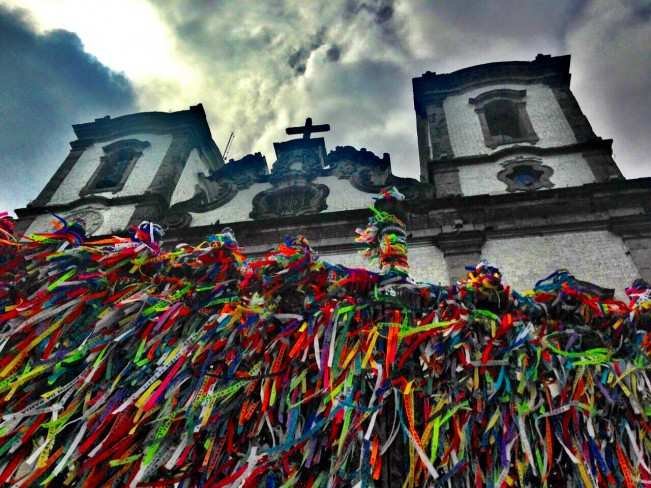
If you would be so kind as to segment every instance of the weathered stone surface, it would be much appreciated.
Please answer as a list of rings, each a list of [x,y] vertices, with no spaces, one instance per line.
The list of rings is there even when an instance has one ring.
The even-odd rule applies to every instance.
[[[503,193],[509,191],[509,185],[500,177],[500,173],[506,169],[516,158],[506,157],[493,163],[485,163],[459,166],[459,175],[462,193],[468,196],[488,193],[489,194]],[[537,156],[528,156],[524,150],[519,156],[522,161],[527,160],[537,162],[551,169],[548,178],[553,187],[567,187],[578,186],[594,182],[595,178],[588,164],[580,154],[555,155],[542,158]],[[544,186],[539,189],[547,189],[551,186]]]
[[[534,236],[515,237],[502,239],[488,239],[482,250],[482,256],[502,271],[505,280],[518,290],[532,289],[534,281],[550,274],[557,269],[566,268],[578,279],[594,283],[603,284],[615,289],[620,298],[624,296],[624,290],[640,275],[621,238],[606,230],[596,230],[583,232],[567,232]]]
[[[455,166],[449,166],[440,165],[432,167],[432,177],[436,192],[436,196],[441,198],[451,196],[462,195],[461,183],[460,182],[459,168]]]
[[[597,149],[583,153],[582,155],[588,164],[594,175],[596,181],[607,181],[615,179],[622,179],[623,175],[615,163],[612,157],[612,151],[610,147],[607,149]],[[612,144],[612,140],[608,141]]]
[[[547,85],[540,83],[531,85],[511,83],[503,83],[498,85],[486,86],[446,98],[443,105],[446,114],[452,147],[456,157],[469,156],[481,154],[489,154],[500,146],[487,146],[481,123],[481,119],[476,112],[474,107],[468,100],[496,89],[526,90],[526,111],[536,137],[530,139],[530,144],[542,147],[552,147],[566,145],[577,142],[572,130],[554,96],[553,92]]]
[[[578,142],[583,142],[588,141],[596,137],[589,122],[581,110],[576,99],[566,84],[557,85],[554,82],[551,87],[560,107],[569,123]]]

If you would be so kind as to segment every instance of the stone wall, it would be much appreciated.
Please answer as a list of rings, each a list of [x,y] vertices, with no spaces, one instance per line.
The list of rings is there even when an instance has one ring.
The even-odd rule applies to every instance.
[[[334,264],[339,264],[351,268],[362,268],[371,270],[377,272],[378,270],[377,266],[372,265],[355,250],[347,252],[328,253],[320,251],[319,254],[322,259]]]
[[[469,99],[491,90],[502,88],[518,90],[526,90],[526,109],[536,134],[539,138],[536,147],[552,147],[568,145],[577,142],[570,126],[564,115],[558,102],[551,88],[541,83],[533,84],[510,83],[506,84],[490,85],[465,91],[448,97],[444,101],[444,108],[451,145],[455,157],[459,157],[488,154],[508,146],[502,145],[495,149],[486,147],[479,119],[473,105],[469,103]]]
[[[631,257],[637,266],[640,276],[649,282],[651,282],[651,236],[646,236],[639,235],[635,236],[628,236],[623,239],[630,253]]]
[[[515,158],[511,155],[494,162],[462,165],[458,167],[460,184],[463,195],[467,196],[483,194],[497,194],[507,192],[507,185],[497,177],[498,172],[504,168],[502,164]],[[589,183],[595,182],[595,177],[588,163],[581,153],[575,154],[551,155],[542,157],[534,156],[536,160],[540,159],[543,165],[551,167],[553,171],[550,179],[555,188],[579,186]],[[527,155],[526,151],[521,155]]]
[[[410,245],[408,254],[411,276],[418,281],[426,281],[431,283],[447,285],[450,281],[446,261],[442,252],[436,246],[418,246]]]
[[[504,280],[518,290],[531,289],[536,281],[561,268],[566,268],[579,279],[615,289],[618,296],[623,298],[625,289],[639,274],[622,239],[609,231],[600,231],[580,232],[488,240],[482,250],[482,256],[502,271]]]
[[[81,210],[92,210],[101,214],[103,222],[99,228],[89,235],[110,235],[119,234],[123,235],[128,226],[131,217],[135,209],[135,205],[131,204],[115,206],[106,206],[94,203],[89,205],[84,205],[58,213],[64,218]],[[53,230],[53,221],[56,220],[50,213],[38,215],[24,232],[28,235],[32,233],[48,232]]]
[[[192,221],[190,225],[194,227],[211,224],[219,220],[222,223],[236,222],[252,220],[250,214],[253,208],[252,202],[255,195],[272,187],[270,183],[255,183],[248,188],[239,191],[233,199],[222,206],[206,212],[192,212]],[[327,207],[322,213],[368,208],[373,202],[375,194],[363,192],[352,186],[349,180],[339,178],[335,176],[325,176],[315,178],[314,183],[328,185],[329,193],[326,199]],[[201,172],[207,173],[199,157],[191,155],[180,181],[175,190],[172,203],[176,203],[192,197],[196,183],[196,173]],[[193,151],[193,155],[197,152]]]
[[[408,254],[410,269],[410,274],[415,280],[445,285],[449,284],[450,280],[445,259],[442,252],[434,246],[426,245],[410,245]],[[332,254],[319,253],[322,258],[333,263],[340,264],[349,267],[359,267],[378,271],[377,266],[370,265],[357,251],[352,250],[349,252],[344,252]]]
[[[210,225],[218,221],[223,224],[228,223],[246,221],[252,220],[250,214],[253,208],[253,199],[258,193],[273,187],[268,183],[257,183],[244,190],[239,190],[233,199],[223,206],[217,208],[206,212],[191,212],[192,218],[191,226],[195,226]]]
[[[327,206],[326,212],[366,208],[370,206],[373,202],[373,198],[375,194],[361,191],[351,185],[349,180],[339,178],[335,176],[324,176],[315,178],[314,183],[327,185],[329,189],[329,194],[326,200]]]
[[[141,195],[148,189],[172,141],[172,135],[166,135],[138,133],[90,145],[81,155],[72,169],[67,175],[48,203],[50,205],[65,204],[79,199],[79,193],[89,181],[100,164],[100,157],[104,154],[102,148],[110,143],[126,138],[150,142],[150,146],[144,149],[142,156],[137,160],[122,190],[116,193],[110,191],[96,194],[109,198]]]

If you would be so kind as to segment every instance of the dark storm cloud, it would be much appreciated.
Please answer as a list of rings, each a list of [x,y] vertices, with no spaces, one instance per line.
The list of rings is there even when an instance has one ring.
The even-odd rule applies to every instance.
[[[386,151],[401,158],[413,143],[409,137],[405,137],[404,126],[410,131],[412,127],[412,114],[403,109],[411,104],[410,91],[404,88],[410,84],[410,76],[397,62],[362,60],[341,65],[329,63],[321,68],[319,78],[307,81],[305,89],[310,98],[301,111],[297,111],[295,119],[300,120],[305,117],[312,116],[316,122],[332,122],[332,132],[326,134],[328,146],[331,150],[338,145],[350,145],[367,148],[380,155]],[[354,104],[349,97],[332,95],[335,93],[347,93],[354,94]],[[399,166],[401,162],[399,158],[395,163]]]
[[[191,1],[182,8],[176,2],[163,0],[153,3],[166,23],[175,30],[184,58],[190,58],[197,71],[204,74],[196,91],[199,100],[182,99],[177,105],[204,102],[216,140],[225,140],[231,131],[236,132],[231,154],[262,150],[273,161],[272,142],[284,139],[284,128],[304,121],[306,116],[319,117],[322,112],[338,128],[327,136],[329,147],[342,142],[361,144],[372,134],[379,140],[380,130],[386,128],[388,100],[401,100],[408,115],[410,78],[400,66],[400,60],[407,55],[401,30],[404,24],[396,16],[394,2],[385,0],[348,1],[340,0],[319,4],[295,0],[281,0],[270,2],[240,2],[227,0],[218,2]],[[156,86],[149,86],[149,101],[156,98]],[[411,134],[411,119],[404,125]],[[348,137],[358,134],[357,143]],[[160,101],[160,107],[168,107],[169,103]],[[161,101],[167,95],[161,89]],[[391,104],[391,111],[401,110]],[[345,131],[346,127],[355,128],[352,132]]]
[[[305,73],[306,67],[306,62],[309,57],[310,51],[304,48],[300,48],[289,56],[288,63],[289,66],[294,69],[294,71],[297,75],[301,75]]]
[[[651,139],[649,133],[651,118],[651,59],[649,55],[649,42],[651,38],[650,5],[646,0],[615,3],[604,0],[592,2],[567,38],[567,49],[573,53],[573,75],[572,86],[582,108],[598,134],[605,138],[613,138],[615,159],[627,177],[651,176],[651,163],[648,158],[651,151]]]
[[[326,56],[329,61],[334,62],[338,61],[341,55],[341,51],[336,45],[332,45],[326,52]]]
[[[574,19],[581,16],[589,0],[573,0],[542,2],[515,0],[485,1],[479,2],[475,0],[455,0],[449,1],[425,3],[422,11],[437,16],[450,30],[455,29],[464,33],[467,37],[490,35],[494,41],[500,38],[510,38],[522,40],[527,38],[546,37],[554,37],[561,40],[567,27],[571,24]]]
[[[393,16],[394,11],[392,6],[387,4],[382,6],[377,12],[376,15],[377,22],[382,24],[390,20]]]
[[[342,9],[343,19],[347,20],[360,16],[365,16],[379,28],[379,32],[384,41],[405,52],[405,47],[403,44],[403,39],[400,32],[403,26],[401,22],[396,20],[395,13],[395,0],[347,0]]]
[[[295,51],[289,56],[288,64],[294,71],[299,76],[305,73],[307,62],[312,53],[323,45],[324,29],[321,29],[313,38],[311,42]]]
[[[342,65],[327,64],[321,68],[319,78],[308,81],[305,88],[311,100],[319,103],[306,104],[302,111],[308,116],[308,111],[318,118],[326,122],[332,122],[336,130],[329,136],[331,144],[365,145],[373,139],[365,136],[370,132],[375,137],[382,137],[388,113],[401,110],[404,104],[410,104],[409,93],[403,89],[403,85],[410,82],[409,75],[397,64],[392,62],[363,60]],[[349,98],[341,96],[332,96],[333,93],[347,93],[354,94],[354,104]],[[383,152],[389,152],[390,148],[385,146]],[[382,110],[378,110],[379,99],[381,104]],[[376,138],[376,144],[381,144]]]
[[[394,12],[393,5],[393,1],[389,0],[364,1],[354,0],[348,0],[344,6],[344,14],[348,17],[354,16],[363,11],[369,12],[374,16],[376,21],[381,24],[390,20]]]
[[[496,2],[465,0],[427,2],[400,0],[334,0],[318,5],[298,0],[259,2],[193,0],[182,8],[173,0],[153,2],[171,27],[176,29],[184,57],[190,57],[207,78],[196,94],[204,101],[217,139],[224,139],[232,129],[236,134],[233,152],[264,151],[273,162],[272,142],[283,138],[284,127],[301,122],[307,115],[332,124],[334,130],[326,136],[329,147],[342,143],[364,146],[378,153],[391,152],[396,171],[416,177],[419,169],[410,79],[426,71],[448,72],[475,64],[508,60],[531,60],[539,53],[572,54],[572,88],[599,136],[615,138],[615,152],[626,175],[639,175],[640,156],[651,151],[642,132],[648,130],[651,62],[644,52],[648,43],[649,5],[646,0],[570,0],[554,2],[503,0]],[[199,100],[184,100],[181,105]]]
[[[67,152],[67,141],[73,139],[71,124],[91,120],[106,114],[117,115],[131,110],[134,105],[134,92],[124,76],[112,72],[85,51],[76,34],[61,30],[52,31],[41,35],[35,32],[24,13],[10,10],[0,5],[0,92],[2,96],[0,127],[0,166],[4,177],[11,176],[12,185],[3,185],[3,193],[0,197],[0,206],[12,208],[23,206],[36,195],[63,160]]]

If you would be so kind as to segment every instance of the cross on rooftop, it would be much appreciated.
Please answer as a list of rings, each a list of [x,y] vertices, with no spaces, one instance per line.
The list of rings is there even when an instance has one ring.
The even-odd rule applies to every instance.
[[[302,134],[304,140],[310,139],[310,135],[315,132],[325,132],[330,130],[330,124],[314,125],[313,126],[312,119],[308,117],[305,122],[305,126],[294,127],[290,127],[285,130],[288,135],[297,134]]]

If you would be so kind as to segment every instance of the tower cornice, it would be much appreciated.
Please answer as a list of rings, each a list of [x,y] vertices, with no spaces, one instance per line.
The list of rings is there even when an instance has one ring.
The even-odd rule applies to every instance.
[[[570,55],[556,56],[539,54],[533,61],[517,61],[486,63],[465,68],[449,73],[438,74],[434,72],[426,72],[421,76],[412,79],[415,107],[418,114],[425,114],[425,105],[439,102],[448,96],[473,88],[501,83],[527,83],[542,82],[555,86],[569,86],[570,78]]]

